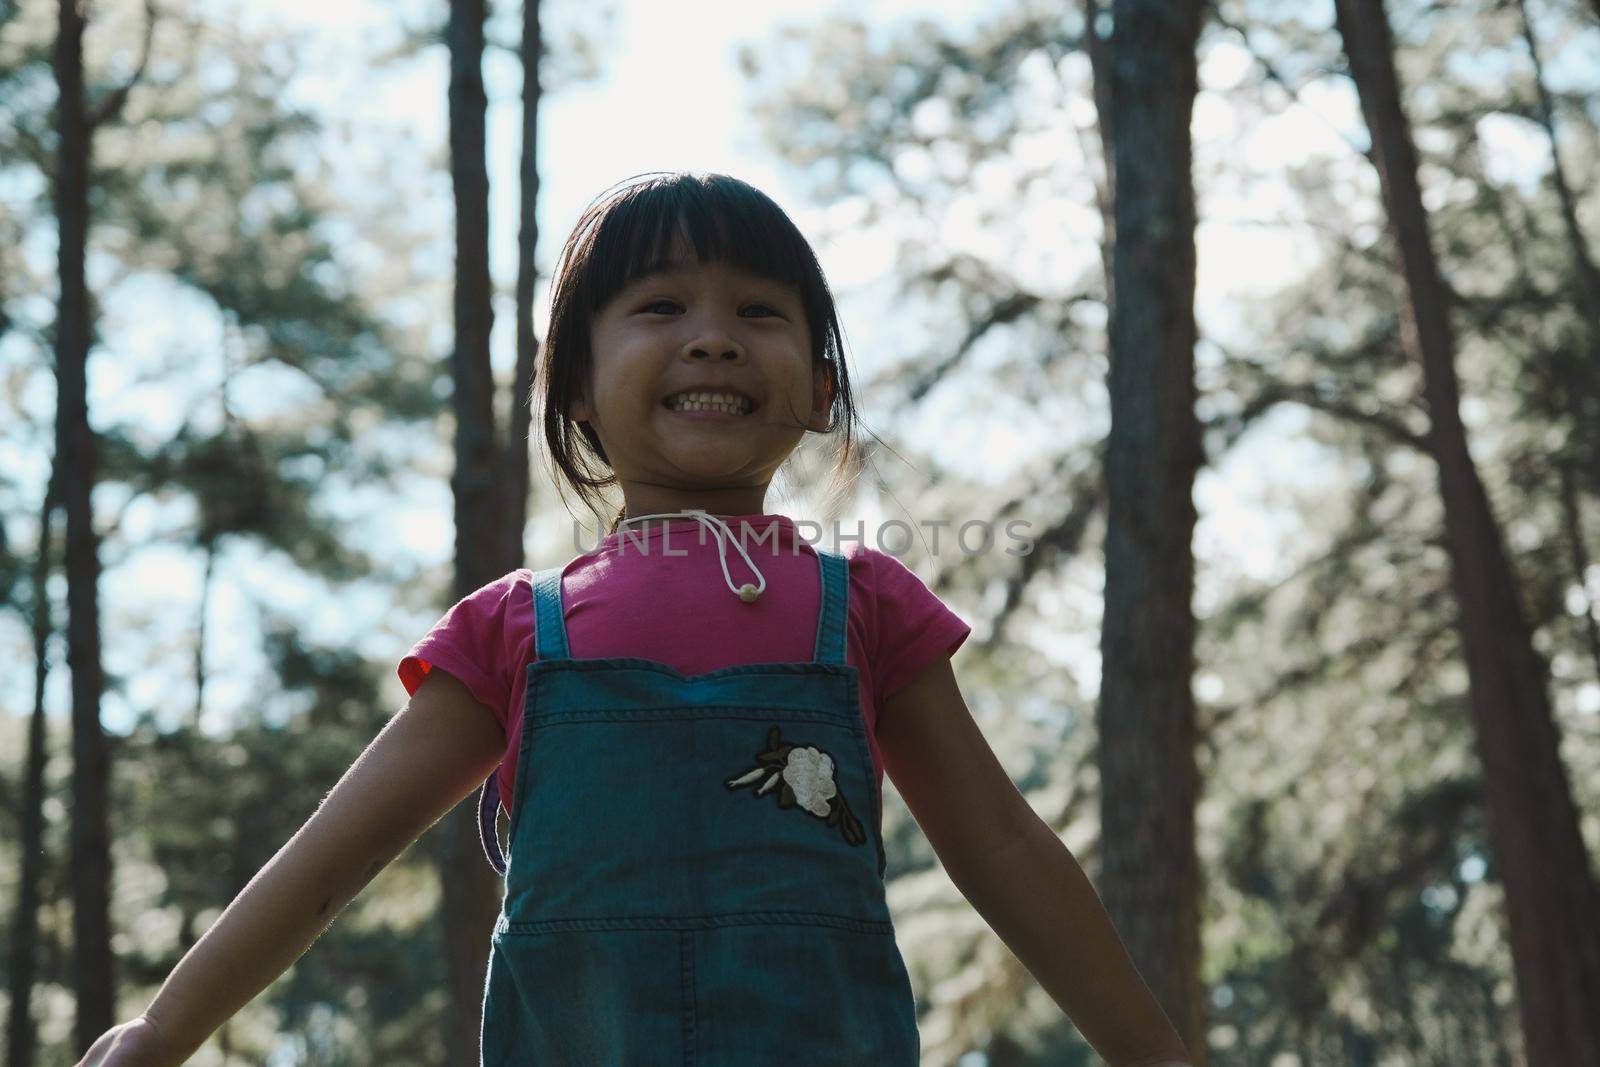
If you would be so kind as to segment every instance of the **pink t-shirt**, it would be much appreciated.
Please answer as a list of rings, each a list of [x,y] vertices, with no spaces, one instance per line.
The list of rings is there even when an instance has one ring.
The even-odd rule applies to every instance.
[[[658,661],[688,675],[753,663],[810,661],[814,657],[820,595],[820,570],[813,549],[796,535],[793,521],[785,515],[722,516],[764,577],[767,585],[756,603],[744,604],[730,589],[719,562],[717,539],[696,519],[673,520],[614,533],[563,566],[561,589],[570,655],[576,658],[638,657]],[[955,653],[971,629],[894,556],[863,545],[845,546],[849,580],[847,663],[858,669],[861,712],[879,786],[881,823],[882,761],[875,735],[878,713],[886,700],[937,658]],[[502,803],[510,811],[522,726],[527,665],[535,659],[531,571],[523,567],[489,583],[455,604],[398,664],[399,678],[412,694],[435,666],[456,677],[501,719],[508,742],[499,780]],[[734,587],[757,580],[730,539],[725,555]]]

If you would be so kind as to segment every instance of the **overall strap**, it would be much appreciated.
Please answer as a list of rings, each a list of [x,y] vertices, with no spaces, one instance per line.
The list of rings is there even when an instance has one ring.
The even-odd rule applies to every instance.
[[[818,625],[814,655],[814,662],[844,666],[846,659],[848,592],[848,562],[845,556],[816,548],[821,580],[821,599],[818,616]]]
[[[560,584],[562,568],[555,567],[533,573],[531,580],[535,607],[535,652],[538,661],[570,658],[562,608]]]

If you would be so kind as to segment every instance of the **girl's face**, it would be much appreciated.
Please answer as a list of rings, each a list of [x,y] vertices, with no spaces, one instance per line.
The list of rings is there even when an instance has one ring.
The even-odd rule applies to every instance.
[[[631,515],[699,508],[722,514],[762,513],[765,491],[775,472],[808,430],[825,430],[832,394],[826,374],[813,373],[809,330],[799,292],[781,283],[755,277],[718,263],[697,263],[680,248],[679,255],[664,272],[636,279],[596,315],[591,332],[593,350],[590,389],[568,412],[575,421],[588,421],[602,443]],[[724,400],[737,398],[737,409],[729,412],[719,403],[686,411],[679,406],[684,394],[711,393]]]

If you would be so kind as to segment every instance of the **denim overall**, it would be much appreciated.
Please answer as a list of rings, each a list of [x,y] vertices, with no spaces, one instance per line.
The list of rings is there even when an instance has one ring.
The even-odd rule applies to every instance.
[[[822,596],[813,660],[733,666],[692,676],[644,658],[573,659],[568,652],[557,567],[534,574],[536,661],[530,664],[510,823],[510,861],[502,860],[493,821],[497,806],[486,783],[480,815],[490,861],[507,876],[503,909],[494,930],[483,1013],[483,1064],[546,1067],[916,1067],[921,1053],[913,995],[884,896],[884,847],[876,820],[877,788],[860,712],[857,669],[846,664],[847,559],[818,549]]]

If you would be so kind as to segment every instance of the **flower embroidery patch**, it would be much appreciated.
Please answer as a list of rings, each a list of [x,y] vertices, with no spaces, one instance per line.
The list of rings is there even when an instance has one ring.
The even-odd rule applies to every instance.
[[[834,761],[830,755],[816,747],[781,743],[779,726],[771,726],[767,737],[765,750],[757,753],[757,767],[724,783],[731,791],[764,779],[753,795],[758,797],[767,793],[781,782],[781,788],[776,794],[780,809],[799,807],[822,819],[831,827],[838,826],[845,840],[855,847],[866,842],[863,829],[838,790],[834,775]]]

